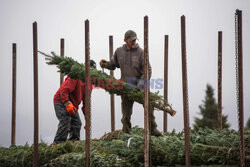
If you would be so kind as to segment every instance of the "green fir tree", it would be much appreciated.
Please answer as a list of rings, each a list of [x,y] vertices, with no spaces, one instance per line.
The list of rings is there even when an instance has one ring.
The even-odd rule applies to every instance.
[[[205,99],[201,102],[203,102],[203,104],[199,106],[200,112],[199,114],[203,117],[201,118],[199,118],[195,117],[195,120],[194,129],[203,128],[217,129],[218,127],[218,105],[214,97],[214,90],[211,85],[207,84],[206,93]],[[231,126],[230,125],[227,121],[227,115],[223,115],[222,113],[222,127],[223,129],[227,129]]]

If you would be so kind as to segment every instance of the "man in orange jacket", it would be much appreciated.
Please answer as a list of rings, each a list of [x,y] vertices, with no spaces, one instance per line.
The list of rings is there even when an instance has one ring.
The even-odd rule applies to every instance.
[[[70,135],[68,140],[77,141],[75,140],[80,140],[80,131],[82,123],[81,122],[78,111],[78,107],[82,101],[83,104],[82,109],[84,116],[85,114],[85,83],[83,82],[79,79],[71,79],[70,77],[66,77],[65,81],[62,84],[54,96],[54,106],[56,115],[59,121],[58,128],[55,136],[54,141],[51,145],[53,146],[53,145],[64,142],[67,140],[68,134]],[[90,67],[96,68],[96,63],[92,60],[90,60]],[[91,92],[93,88],[91,85]]]

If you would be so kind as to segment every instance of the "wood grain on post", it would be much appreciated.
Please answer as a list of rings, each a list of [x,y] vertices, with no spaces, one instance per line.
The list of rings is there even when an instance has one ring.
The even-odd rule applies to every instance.
[[[110,99],[111,115],[111,131],[113,132],[115,129],[115,103],[114,94],[112,94],[110,95]],[[110,61],[113,55],[113,36],[109,36],[109,57]],[[114,77],[114,71],[112,70],[110,70],[110,76]]]
[[[13,63],[12,68],[12,122],[11,139],[11,145],[15,145],[16,141],[16,45],[14,42],[12,45],[12,54],[13,58],[12,63]]]
[[[164,95],[165,105],[169,104],[168,103],[168,35],[165,35],[164,46]],[[167,113],[165,112],[163,112],[163,128],[164,132],[167,132]]]
[[[238,58],[237,63],[238,61],[237,67],[238,65],[238,74],[235,75],[238,75],[238,82],[237,80],[239,92],[238,96],[239,100],[238,98],[239,105],[238,103],[239,121],[240,140],[240,163],[241,167],[245,167],[245,151],[244,132],[244,108],[243,102],[244,98],[243,93],[243,58],[242,39],[242,11],[240,10],[236,10],[237,22],[237,30],[238,34],[236,34],[238,39],[237,42],[237,48]]]
[[[38,110],[38,45],[37,28],[37,24],[35,21],[33,24],[33,58],[34,76],[34,144],[33,163],[33,167],[38,167],[39,165],[38,148],[38,137],[39,131],[38,133],[39,127],[39,120],[38,115],[39,117]]]
[[[221,131],[222,129],[222,33],[220,30],[218,33],[218,130]]]
[[[190,137],[189,132],[190,134],[189,125],[189,115],[188,96],[188,85],[187,76],[186,51],[186,31],[185,20],[185,16],[182,16],[181,19],[181,37],[182,55],[182,74],[183,92],[183,107],[184,113],[183,111],[184,117],[184,124],[185,142],[185,157],[186,167],[188,167],[191,165],[190,162]]]
[[[64,57],[64,40],[62,37],[60,40],[60,56],[63,57]],[[60,75],[60,86],[64,81],[64,76],[61,72]]]
[[[86,132],[85,149],[85,155],[86,159],[85,164],[86,167],[90,167],[90,136],[91,138],[90,131],[91,126],[90,111],[90,94],[91,89],[89,88],[90,76],[90,58],[89,35],[89,20],[86,20],[85,23],[85,108]]]
[[[144,167],[149,167],[151,166],[150,149],[150,109],[150,103],[149,84],[148,86],[149,78],[149,62],[148,43],[148,16],[145,16],[144,19]]]

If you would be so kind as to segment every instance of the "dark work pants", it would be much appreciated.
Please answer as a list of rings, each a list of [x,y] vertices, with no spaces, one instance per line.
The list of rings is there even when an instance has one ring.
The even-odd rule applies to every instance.
[[[125,96],[121,95],[122,105],[122,117],[121,121],[123,125],[123,129],[122,130],[127,133],[130,132],[131,128],[131,120],[130,122],[131,118],[132,112],[134,101],[129,99],[127,96]],[[152,130],[156,129],[157,125],[155,121],[154,110],[152,107],[150,110],[150,120],[151,128],[150,126],[151,130]]]
[[[69,141],[70,140],[80,140],[80,131],[82,123],[81,122],[78,111],[75,112],[75,115],[72,115],[68,113],[64,104],[60,103],[54,103],[55,112],[57,117],[59,121],[58,127],[54,140],[55,143],[61,143],[66,141],[69,133],[70,135]]]

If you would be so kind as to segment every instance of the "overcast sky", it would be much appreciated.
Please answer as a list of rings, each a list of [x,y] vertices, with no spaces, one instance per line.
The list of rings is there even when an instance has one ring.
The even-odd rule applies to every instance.
[[[244,0],[166,0],[108,0],[102,1],[90,0],[0,0],[0,47],[1,55],[0,78],[0,146],[9,146],[11,139],[12,81],[12,43],[17,43],[17,59],[16,140],[17,144],[33,143],[33,107],[33,64],[32,23],[37,20],[38,28],[38,49],[47,53],[54,51],[59,54],[60,50],[60,38],[65,38],[65,55],[71,57],[80,62],[84,62],[84,21],[89,18],[90,24],[90,50],[91,58],[97,62],[99,70],[99,62],[101,58],[109,59],[109,46],[108,35],[114,35],[114,49],[122,45],[125,32],[130,29],[136,31],[139,39],[138,43],[143,49],[143,17],[148,14],[149,20],[149,52],[150,60],[153,71],[152,79],[163,78],[164,61],[164,35],[169,35],[169,102],[177,112],[175,117],[168,116],[168,131],[175,129],[179,131],[183,129],[183,114],[181,58],[180,16],[185,15],[186,19],[187,65],[190,124],[194,124],[194,117],[198,117],[199,106],[204,98],[206,85],[208,82],[215,90],[215,96],[217,100],[217,67],[218,31],[223,31],[223,61],[222,98],[223,114],[228,115],[228,120],[232,129],[237,129],[237,122],[235,76],[234,14],[236,9],[241,9],[243,13],[243,45],[244,108],[245,124],[250,115],[250,78],[249,74],[250,68],[249,64],[250,60],[250,12],[250,0]],[[59,86],[59,74],[56,67],[47,65],[43,56],[39,55],[39,138],[48,143],[52,142],[57,129],[58,121],[55,114],[53,104],[53,97]],[[97,138],[110,131],[110,107],[109,94],[99,89],[92,92],[92,137]],[[135,102],[132,118],[132,125],[143,127],[143,107]],[[116,129],[121,129],[121,101],[119,95],[115,98],[116,120]],[[162,130],[162,111],[155,111],[158,128]],[[120,70],[116,69],[115,74],[116,78],[120,78]],[[86,138],[82,127],[81,134],[81,139]],[[83,116],[80,110],[80,114],[84,126]],[[163,95],[163,89],[159,93]]]

